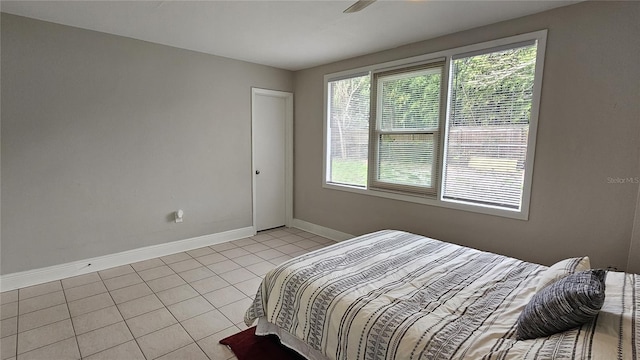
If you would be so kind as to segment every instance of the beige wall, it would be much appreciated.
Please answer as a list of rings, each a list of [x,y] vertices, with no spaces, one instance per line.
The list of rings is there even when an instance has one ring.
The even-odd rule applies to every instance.
[[[628,263],[626,271],[640,274],[640,191],[639,191],[637,199],[632,235],[629,251]]]
[[[250,90],[251,86],[288,91],[293,89],[293,73],[273,68],[15,16],[2,14],[1,23],[1,136],[2,216],[1,273],[5,274],[63,263],[252,225],[251,215]],[[172,223],[172,212],[179,208],[185,209],[185,221],[181,224]]]
[[[449,241],[545,264],[570,256],[588,254],[594,266],[612,265],[624,269],[627,263],[638,188],[638,184],[608,184],[607,177],[639,177],[640,111],[640,68],[637,63],[640,58],[640,2],[586,2],[510,21],[500,23],[361,57],[297,72],[295,79],[296,104],[295,121],[295,218],[356,235],[384,228],[402,229]],[[329,73],[509,36],[548,28],[548,33],[529,221],[524,221],[386,199],[322,188],[323,75]]]

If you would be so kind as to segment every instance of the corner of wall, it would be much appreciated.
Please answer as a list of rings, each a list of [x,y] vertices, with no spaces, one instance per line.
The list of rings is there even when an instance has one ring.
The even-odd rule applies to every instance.
[[[636,206],[630,242],[628,258],[626,269],[627,272],[632,273],[640,274],[640,184],[638,190],[638,194],[636,202]]]
[[[346,233],[342,232],[322,226],[305,221],[300,219],[294,218],[291,226],[317,235],[322,236],[335,241],[338,242],[350,239],[356,236]]]

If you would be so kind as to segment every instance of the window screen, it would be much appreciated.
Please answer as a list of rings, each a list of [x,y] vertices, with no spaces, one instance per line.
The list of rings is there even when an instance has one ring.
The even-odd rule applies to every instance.
[[[536,42],[531,42],[510,48],[468,56],[454,57],[452,61],[450,109],[447,131],[446,155],[444,165],[443,199],[455,200],[519,210],[522,202],[525,169],[536,61]]]
[[[329,160],[327,176],[327,181],[331,183],[343,184],[362,187],[367,186],[368,151],[370,89],[370,78],[367,74],[350,78],[332,81],[328,82],[328,116]]]

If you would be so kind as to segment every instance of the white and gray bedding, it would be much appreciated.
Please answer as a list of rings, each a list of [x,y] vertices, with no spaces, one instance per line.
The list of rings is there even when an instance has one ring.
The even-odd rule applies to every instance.
[[[400,231],[385,230],[355,238],[290,260],[268,272],[245,319],[248,326],[258,319],[276,329],[283,340],[301,340],[308,348],[307,357],[356,360],[367,359],[637,359],[640,353],[640,283],[637,275],[613,272],[607,275],[605,302],[595,320],[571,330],[532,340],[516,341],[516,325],[518,317],[536,291],[536,287],[546,267],[495,254],[480,251]]]

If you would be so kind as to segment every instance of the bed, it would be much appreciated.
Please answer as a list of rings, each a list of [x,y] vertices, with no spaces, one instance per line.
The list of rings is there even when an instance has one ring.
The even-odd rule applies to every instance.
[[[516,340],[516,322],[550,268],[508,257],[464,247],[400,231],[383,230],[329,246],[287,261],[266,274],[252,305],[246,312],[245,321],[248,326],[258,320],[256,335],[276,334],[284,344],[310,360],[346,359],[637,359],[640,354],[640,286],[638,275],[615,272],[607,272],[604,303],[594,319],[581,326],[545,337],[527,340]]]

